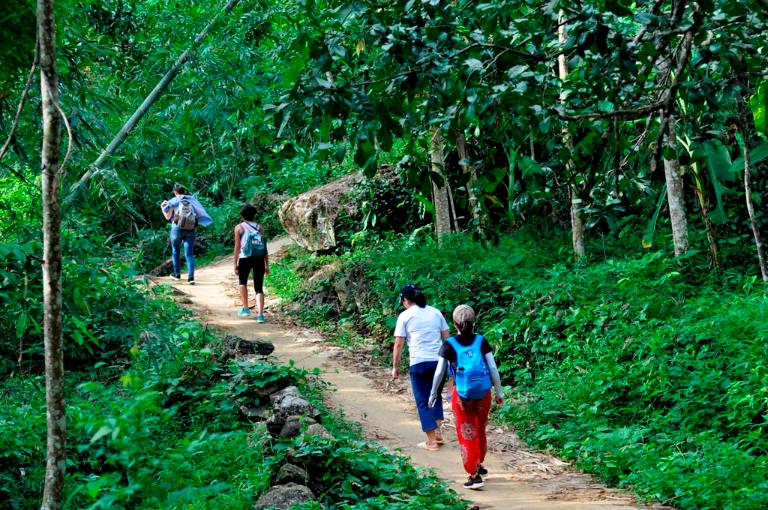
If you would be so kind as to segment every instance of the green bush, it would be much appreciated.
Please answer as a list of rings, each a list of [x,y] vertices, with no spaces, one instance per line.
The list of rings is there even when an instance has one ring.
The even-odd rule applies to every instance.
[[[411,280],[423,287],[429,302],[447,316],[458,303],[469,303],[478,313],[478,328],[496,348],[496,358],[512,401],[505,404],[497,417],[515,426],[529,443],[556,451],[612,484],[634,488],[643,497],[668,502],[682,509],[756,509],[768,506],[768,441],[764,433],[768,418],[768,321],[768,295],[754,277],[744,277],[734,271],[716,275],[698,265],[695,254],[678,262],[664,252],[609,257],[579,266],[558,261],[568,248],[544,243],[522,232],[490,249],[457,235],[440,245],[420,236],[401,236],[337,257],[288,259],[276,278],[291,270],[300,272],[300,277],[279,290],[294,299],[312,300],[323,295],[326,315],[304,315],[305,320],[332,320],[327,329],[338,332],[337,323],[354,324],[359,334],[375,338],[385,359],[388,355],[391,335],[398,309],[397,289]],[[346,279],[355,282],[355,306],[341,307],[335,286]],[[324,273],[324,278],[308,278],[312,273]]]

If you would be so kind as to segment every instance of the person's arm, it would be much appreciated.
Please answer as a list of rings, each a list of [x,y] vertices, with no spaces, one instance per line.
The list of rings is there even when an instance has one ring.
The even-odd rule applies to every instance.
[[[489,369],[495,392],[496,397],[495,398],[497,404],[500,405],[503,403],[503,390],[501,385],[500,376],[492,352],[485,353],[485,358],[487,365]]]
[[[170,206],[168,200],[164,200],[161,204],[161,210],[166,220],[170,221],[173,215],[174,211],[173,206]]]
[[[438,356],[438,364],[434,375],[433,380],[431,391],[428,403],[428,408],[432,408],[437,398],[437,395],[440,390],[441,385],[444,379],[448,364],[443,356]]]
[[[238,274],[239,255],[241,250],[241,241],[242,231],[239,223],[234,230],[234,273]]]
[[[393,348],[393,359],[392,378],[396,380],[399,376],[399,365],[402,352],[405,342],[405,337],[401,336],[396,336]]]
[[[441,331],[441,337],[444,341],[445,340],[450,337],[450,333],[448,329],[446,329]]]

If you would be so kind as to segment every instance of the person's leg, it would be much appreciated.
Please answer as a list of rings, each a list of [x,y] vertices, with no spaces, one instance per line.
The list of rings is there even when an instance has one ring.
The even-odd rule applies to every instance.
[[[263,320],[264,306],[264,297],[263,284],[265,272],[265,263],[263,257],[254,257],[253,267],[254,265],[254,289],[256,296],[257,318],[259,320]]]
[[[170,232],[170,241],[172,253],[172,276],[178,278],[180,275],[180,256],[181,236],[181,232],[178,227],[172,226]]]
[[[479,402],[477,417],[478,445],[479,463],[484,462],[487,451],[487,440],[486,431],[491,404],[491,391],[489,391],[487,395]]]
[[[438,444],[444,444],[444,440],[442,436],[442,426],[444,419],[443,401],[442,392],[438,391],[434,405],[431,409],[435,422],[437,426],[435,430],[435,439]],[[430,387],[428,391],[431,392],[431,386],[434,376],[434,369],[431,374],[428,374]]]
[[[195,265],[194,250],[196,238],[196,232],[193,230],[189,231],[184,231],[183,236],[185,257],[188,270],[188,282],[194,282]]]
[[[467,473],[471,476],[475,474],[475,468],[474,463],[470,460],[471,444],[473,433],[473,427],[468,421],[470,417],[461,400],[454,389],[451,399],[451,403],[454,415],[456,429],[457,439],[459,443],[463,467]]]
[[[433,409],[438,407],[437,403],[431,410],[428,406],[429,396],[431,391],[432,381],[430,374],[434,374],[437,362],[424,362],[411,367],[410,372],[410,376],[412,388],[422,429],[425,433],[427,437],[426,446],[429,448],[436,448],[439,446],[436,439],[438,426]],[[440,409],[442,405],[440,402]]]
[[[470,476],[476,476],[480,462],[480,446],[479,441],[478,418],[479,411],[481,407],[481,401],[477,400],[469,400],[456,397],[460,401],[453,404],[455,412],[457,407],[462,417],[462,423],[460,428],[457,424],[457,436],[460,432],[463,438],[462,447],[462,458],[465,470]]]
[[[238,262],[238,270],[239,292],[242,303],[242,308],[239,315],[248,315],[249,311],[248,294],[248,287],[247,289],[248,280],[252,267],[251,258],[241,258]]]

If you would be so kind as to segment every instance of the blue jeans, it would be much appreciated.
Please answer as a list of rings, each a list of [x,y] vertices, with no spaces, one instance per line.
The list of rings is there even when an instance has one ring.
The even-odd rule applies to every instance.
[[[180,249],[183,242],[184,248],[184,255],[188,270],[188,280],[194,280],[195,261],[194,256],[194,249],[196,237],[196,230],[183,230],[173,224],[170,231],[170,240],[172,251],[172,274],[176,276],[180,276]]]
[[[436,429],[437,425],[436,421],[441,421],[444,419],[442,397],[439,391],[434,405],[430,410],[428,403],[434,375],[437,365],[437,361],[432,361],[414,364],[409,369],[412,389],[417,406],[418,413],[422,429],[425,432]]]

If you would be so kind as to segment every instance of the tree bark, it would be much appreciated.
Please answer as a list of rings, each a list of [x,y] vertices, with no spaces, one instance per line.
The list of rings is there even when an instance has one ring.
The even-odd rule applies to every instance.
[[[689,247],[687,220],[684,204],[682,177],[680,173],[679,161],[676,155],[677,148],[675,116],[671,114],[666,118],[667,128],[667,133],[665,137],[664,165],[665,177],[668,191],[667,197],[672,230],[675,255],[679,257],[687,252]],[[673,157],[666,157],[671,153]]]
[[[744,160],[744,171],[743,178],[745,194],[745,198],[752,231],[758,255],[758,260],[763,281],[768,283],[768,265],[766,261],[765,251],[757,221],[751,195],[751,166],[748,142],[746,130],[744,126],[743,112],[740,110],[740,118],[739,129],[742,139],[742,149]]]
[[[437,179],[432,178],[432,186],[433,202],[435,209],[435,225],[438,243],[441,243],[445,235],[453,232],[454,219],[452,213],[450,202],[450,189],[444,167],[444,154],[442,140],[437,127],[432,127],[430,133],[430,148],[431,170],[440,177]],[[442,179],[442,183],[438,182]]]
[[[158,98],[162,95],[184,65],[191,57],[194,51],[223,14],[228,14],[240,0],[229,0],[225,5],[196,37],[190,47],[182,54],[122,127],[99,157],[89,167],[80,180],[71,187],[64,205],[68,206],[75,202],[87,188],[90,179],[99,172],[107,159],[112,156],[130,134],[134,128]]]
[[[44,327],[47,422],[47,459],[44,489],[41,508],[45,510],[59,510],[62,506],[63,488],[66,464],[66,419],[64,395],[63,342],[62,325],[62,291],[61,272],[62,268],[61,229],[61,214],[59,197],[60,141],[61,118],[58,109],[58,80],[56,64],[54,0],[37,0],[37,10],[43,127],[43,138],[41,156],[44,245],[43,250],[43,268]]]
[[[585,227],[582,214],[583,200],[574,179],[575,165],[573,161],[569,155],[566,165],[570,178],[569,190],[570,202],[570,213],[572,232],[572,240],[574,255],[577,261],[586,255],[584,236]],[[558,36],[560,45],[564,47],[567,37],[564,11],[560,10],[558,20]],[[573,140],[566,121],[562,130],[563,143],[570,155],[574,151]],[[567,77],[569,70],[565,54],[561,53],[558,57],[559,77],[562,83]],[[561,88],[560,101],[564,106],[567,98],[565,92]]]

